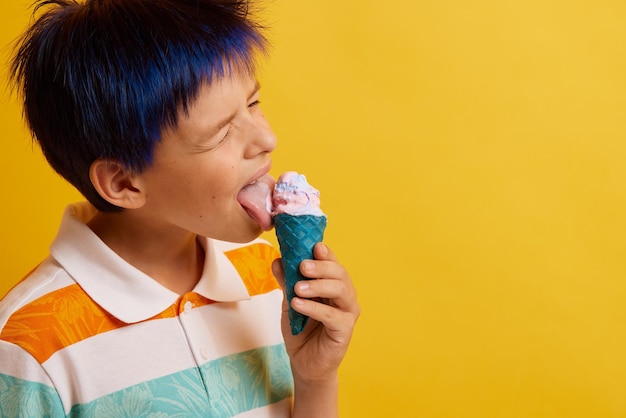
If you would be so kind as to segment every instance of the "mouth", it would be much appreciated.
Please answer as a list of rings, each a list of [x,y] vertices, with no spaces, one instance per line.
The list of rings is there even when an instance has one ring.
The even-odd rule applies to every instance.
[[[255,220],[264,231],[270,230],[273,226],[273,219],[271,215],[272,209],[272,192],[275,182],[273,178],[268,174],[266,170],[263,170],[261,175],[257,177],[252,181],[242,188],[238,194],[237,199],[241,206],[245,209],[249,216]]]

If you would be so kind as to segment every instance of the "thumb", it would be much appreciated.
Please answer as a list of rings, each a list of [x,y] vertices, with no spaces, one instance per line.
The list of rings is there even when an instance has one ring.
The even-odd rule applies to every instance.
[[[285,289],[285,285],[284,274],[282,265],[281,258],[276,258],[272,263],[272,267],[271,265],[273,275],[274,275],[277,280],[277,281],[283,290]]]
[[[278,283],[281,287],[283,291],[282,311],[281,324],[281,329],[286,342],[291,336],[288,310],[289,312],[289,305],[287,300],[287,296],[285,292],[285,286],[284,273],[281,258],[273,260],[272,267],[272,271]]]
[[[278,283],[283,291],[283,305],[282,310],[285,317],[288,310],[288,304],[287,297],[285,291],[286,286],[284,277],[284,273],[280,257],[272,262],[272,271]]]

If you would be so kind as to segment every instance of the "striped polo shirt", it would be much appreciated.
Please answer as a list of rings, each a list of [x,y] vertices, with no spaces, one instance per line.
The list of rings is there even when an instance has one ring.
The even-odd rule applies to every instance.
[[[89,204],[81,203],[67,208],[49,257],[9,292],[0,303],[0,416],[197,417],[290,417],[293,388],[292,376],[280,328],[282,292],[271,272],[271,263],[279,254],[262,239],[241,245],[206,239],[201,240],[206,259],[203,274],[194,290],[181,296],[167,289],[116,255],[84,224],[95,212]]]

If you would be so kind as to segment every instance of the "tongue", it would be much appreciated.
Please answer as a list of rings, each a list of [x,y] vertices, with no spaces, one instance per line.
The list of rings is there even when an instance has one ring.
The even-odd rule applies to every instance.
[[[239,202],[246,210],[251,217],[256,220],[263,230],[267,231],[271,229],[273,225],[273,220],[271,216],[272,203],[271,200],[271,193],[274,183],[273,177],[265,175],[252,184],[246,186],[240,191],[237,198]]]

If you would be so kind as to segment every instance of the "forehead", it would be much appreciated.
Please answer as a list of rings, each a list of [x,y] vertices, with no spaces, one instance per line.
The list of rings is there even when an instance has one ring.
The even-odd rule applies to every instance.
[[[163,136],[173,133],[184,136],[193,141],[213,134],[222,127],[227,120],[235,115],[239,109],[247,106],[247,102],[258,89],[259,85],[254,75],[244,72],[234,72],[201,84],[195,97],[185,106],[179,107],[177,120],[175,124],[164,129]]]
[[[193,114],[193,112],[203,108],[211,108],[215,110],[226,107],[233,102],[237,102],[241,99],[242,95],[247,97],[249,93],[253,91],[257,83],[255,76],[250,74],[238,72],[234,72],[207,82],[203,82],[200,86],[196,96],[188,103],[187,110],[182,109],[181,117]]]

